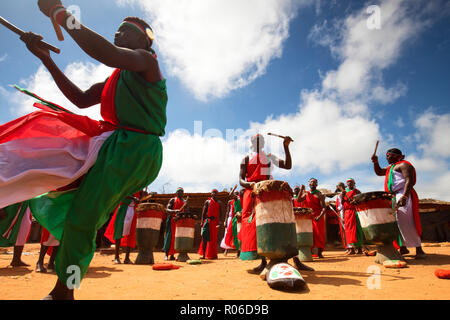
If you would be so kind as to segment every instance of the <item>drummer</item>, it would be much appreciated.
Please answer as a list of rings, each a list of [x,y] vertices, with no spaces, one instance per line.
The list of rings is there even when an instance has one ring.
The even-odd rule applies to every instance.
[[[346,255],[362,254],[362,232],[356,211],[355,207],[351,202],[354,196],[361,193],[355,186],[356,184],[354,178],[350,178],[346,180],[347,188],[342,187],[342,185],[339,186],[341,193],[339,196],[339,201],[342,206],[344,213],[345,232],[346,244],[348,248]]]
[[[401,236],[404,241],[400,249],[400,254],[405,254],[409,253],[407,247],[416,247],[416,259],[425,259],[426,255],[421,246],[421,234],[422,232],[419,211],[419,201],[418,196],[413,187],[416,182],[416,174],[415,169],[410,162],[404,160],[405,157],[399,149],[394,148],[387,151],[386,158],[389,166],[385,168],[381,168],[378,161],[378,157],[374,154],[372,160],[375,174],[379,176],[385,176],[385,191],[395,194],[396,200],[397,212],[396,217]]]
[[[217,199],[218,189],[213,189],[211,193],[211,197],[205,201],[202,212],[202,216],[201,220],[202,224],[202,240],[199,248],[198,253],[202,257],[199,259],[218,259],[218,246],[217,242],[218,237],[219,221],[222,216],[223,216],[222,209],[223,206],[221,201]]]
[[[324,215],[326,210],[325,197],[317,188],[318,184],[318,180],[315,178],[311,178],[309,181],[309,185],[310,191],[304,192],[306,186],[302,185],[300,192],[300,196],[296,199],[304,205],[302,206],[310,208],[314,211],[313,228],[313,242],[314,240],[313,249],[317,247],[317,256],[320,258],[324,258],[322,254],[325,244],[325,224]]]
[[[167,217],[165,227],[165,235],[163,249],[165,253],[165,260],[176,260],[174,255],[176,252],[174,248],[175,240],[176,223],[174,220],[175,216],[183,206],[186,200],[183,199],[184,191],[183,187],[179,187],[176,191],[176,197],[170,199],[166,209]]]
[[[265,142],[264,138],[261,134],[257,134],[251,137],[251,148],[250,152],[242,161],[240,167],[239,181],[241,186],[245,189],[242,202],[242,222],[239,237],[241,241],[241,247],[240,260],[254,260],[261,258],[262,260],[259,266],[249,271],[249,273],[256,274],[260,274],[266,266],[267,262],[265,258],[258,257],[257,252],[256,225],[255,218],[253,214],[254,201],[252,197],[252,190],[256,183],[266,180],[272,179],[271,173],[272,165],[276,166],[283,169],[290,170],[292,166],[291,155],[289,149],[289,145],[292,140],[290,137],[285,137],[283,143],[285,157],[284,161],[272,154],[267,154],[263,151]]]

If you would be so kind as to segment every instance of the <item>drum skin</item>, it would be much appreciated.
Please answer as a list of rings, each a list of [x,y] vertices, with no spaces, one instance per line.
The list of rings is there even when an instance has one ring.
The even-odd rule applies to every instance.
[[[385,192],[378,192],[362,193],[354,197],[354,202],[358,215],[365,238],[366,242],[379,245],[392,242],[398,237],[399,233],[395,215],[392,208],[391,195]]]
[[[292,190],[286,182],[274,180],[268,180],[257,183],[253,191],[255,198],[255,203],[254,212],[256,221],[257,243],[257,251],[259,255],[272,259],[279,259],[295,257],[298,253],[296,227],[292,202]]]

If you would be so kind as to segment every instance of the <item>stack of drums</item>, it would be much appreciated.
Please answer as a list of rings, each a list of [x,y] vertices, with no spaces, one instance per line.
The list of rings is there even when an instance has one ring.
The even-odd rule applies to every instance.
[[[311,248],[313,245],[313,225],[312,221],[314,212],[311,208],[299,207],[295,207],[294,210],[296,224],[296,228],[298,249],[298,257],[300,261],[313,261],[311,250]]]
[[[366,242],[377,245],[377,254],[375,262],[381,264],[385,261],[390,260],[400,260],[402,258],[393,245],[393,241],[397,239],[399,235],[399,231],[396,220],[395,212],[392,208],[392,195],[388,193],[380,191],[372,192],[359,194],[354,197],[354,202]]]
[[[165,208],[163,205],[156,203],[139,203],[136,209],[137,213],[136,234],[136,243],[138,247],[138,253],[135,264],[154,264],[154,260],[153,251],[159,240],[160,229],[162,222],[166,217]]]
[[[176,222],[175,241],[174,248],[179,254],[176,261],[184,262],[188,261],[189,257],[187,253],[193,249],[194,245],[194,240],[195,228],[196,220],[191,217],[185,217],[181,216]]]
[[[257,251],[259,255],[272,259],[281,260],[286,260],[298,255],[296,231],[296,226],[292,202],[292,190],[287,182],[272,180],[267,180],[258,183],[254,186],[253,193],[255,200],[255,205],[254,209],[256,222],[257,242]]]

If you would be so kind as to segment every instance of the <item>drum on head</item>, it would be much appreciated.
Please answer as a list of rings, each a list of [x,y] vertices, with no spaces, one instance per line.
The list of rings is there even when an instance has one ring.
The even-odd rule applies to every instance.
[[[288,183],[276,180],[266,180],[256,184],[253,190],[253,195],[255,198],[255,205],[254,210],[256,222],[257,238],[257,246],[258,254],[271,259],[279,259],[295,257],[298,253],[297,247],[296,226],[292,202],[292,197],[293,193]]]

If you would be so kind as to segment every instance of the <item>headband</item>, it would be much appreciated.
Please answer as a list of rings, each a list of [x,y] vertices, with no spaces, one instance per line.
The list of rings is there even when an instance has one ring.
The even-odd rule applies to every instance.
[[[180,190],[184,192],[184,189],[182,187],[178,187],[180,188],[177,188],[176,192],[180,191]]]
[[[152,28],[145,28],[137,22],[125,20],[120,24],[119,28],[123,26],[124,25],[130,26],[134,28],[143,34],[144,34],[152,43],[154,39],[154,35],[152,30],[150,29]]]
[[[217,189],[213,189],[211,192],[211,193],[215,192],[218,193],[218,190]]]

